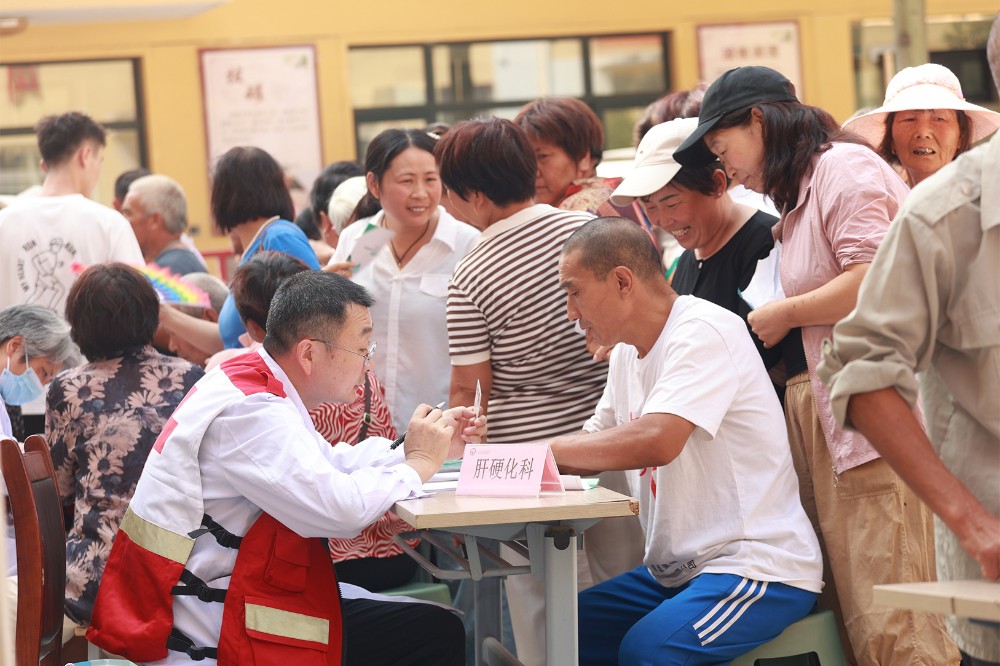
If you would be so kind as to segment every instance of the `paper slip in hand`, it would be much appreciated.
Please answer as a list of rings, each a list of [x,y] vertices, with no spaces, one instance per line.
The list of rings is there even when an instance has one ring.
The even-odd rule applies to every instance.
[[[755,272],[745,290],[739,291],[739,295],[751,308],[755,309],[773,301],[785,299],[780,277],[780,265],[781,245],[780,241],[775,243],[774,248],[768,256],[758,262]]]
[[[474,418],[478,418],[480,414],[482,397],[482,393],[480,381],[481,380],[477,379],[474,401],[472,408],[474,412]]]
[[[391,240],[395,233],[388,229],[380,227],[374,227],[362,234],[355,244],[351,252],[349,259],[357,265],[352,269],[356,271],[372,262],[379,251]]]

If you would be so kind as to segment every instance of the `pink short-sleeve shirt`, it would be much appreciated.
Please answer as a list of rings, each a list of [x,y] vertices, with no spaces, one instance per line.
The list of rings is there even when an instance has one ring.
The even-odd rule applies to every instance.
[[[804,294],[824,285],[842,273],[850,265],[871,262],[884,235],[910,190],[890,166],[871,149],[857,144],[835,143],[830,149],[815,156],[810,172],[803,177],[796,206],[784,214],[775,229],[776,238],[782,241],[781,281],[786,297]],[[802,339],[817,410],[837,474],[877,458],[878,454],[867,440],[858,433],[844,430],[836,424],[831,407],[829,391],[816,375],[822,341],[832,336],[832,325],[802,327]]]

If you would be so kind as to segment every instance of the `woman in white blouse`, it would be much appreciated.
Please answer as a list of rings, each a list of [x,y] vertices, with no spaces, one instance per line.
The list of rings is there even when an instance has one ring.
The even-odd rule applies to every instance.
[[[365,162],[368,193],[358,206],[359,211],[379,204],[382,210],[343,229],[329,269],[349,261],[356,244],[364,233],[382,226],[394,234],[369,263],[354,267],[350,277],[370,291],[376,301],[371,311],[378,352],[374,358],[376,373],[383,384],[395,427],[403,432],[417,404],[435,404],[447,400],[451,373],[445,310],[449,281],[456,264],[475,244],[479,236],[478,230],[452,217],[440,204],[442,188],[433,152],[436,139],[421,130],[387,129],[369,144]]]

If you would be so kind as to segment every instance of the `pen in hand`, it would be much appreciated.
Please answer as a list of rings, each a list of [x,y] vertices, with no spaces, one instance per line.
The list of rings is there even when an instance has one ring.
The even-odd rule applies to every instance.
[[[394,450],[400,446],[403,442],[407,433],[405,431],[395,439],[390,446],[390,450]],[[435,406],[435,409],[442,409],[445,404],[445,400]]]

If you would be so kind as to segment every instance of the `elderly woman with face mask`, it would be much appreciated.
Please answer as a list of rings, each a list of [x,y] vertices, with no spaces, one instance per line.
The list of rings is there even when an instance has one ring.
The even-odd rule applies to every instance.
[[[24,432],[16,437],[11,419],[8,415],[8,406],[12,407],[15,417],[19,416],[19,406],[41,396],[45,386],[64,366],[73,364],[78,356],[77,348],[70,338],[70,327],[61,317],[49,309],[35,305],[16,305],[0,310],[0,404],[0,438],[13,437],[22,439]],[[5,529],[5,542],[7,570],[2,573],[8,576],[16,576],[16,555],[13,525]],[[12,584],[8,581],[7,593],[16,593],[16,579]],[[6,501],[6,487],[0,477],[0,491]],[[16,602],[9,607],[16,610]],[[1,622],[9,619],[0,617]]]
[[[6,406],[16,407],[42,396],[45,386],[59,371],[67,360],[76,357],[76,348],[70,338],[70,329],[67,323],[51,310],[36,305],[16,305],[0,311],[0,378],[0,436],[14,437],[14,430]]]
[[[862,136],[891,164],[901,166],[911,187],[919,183],[980,141],[988,137],[1000,128],[1000,114],[965,101],[959,80],[948,68],[933,62],[914,67],[905,68],[894,76],[888,86],[883,106],[846,122],[844,128]]]

